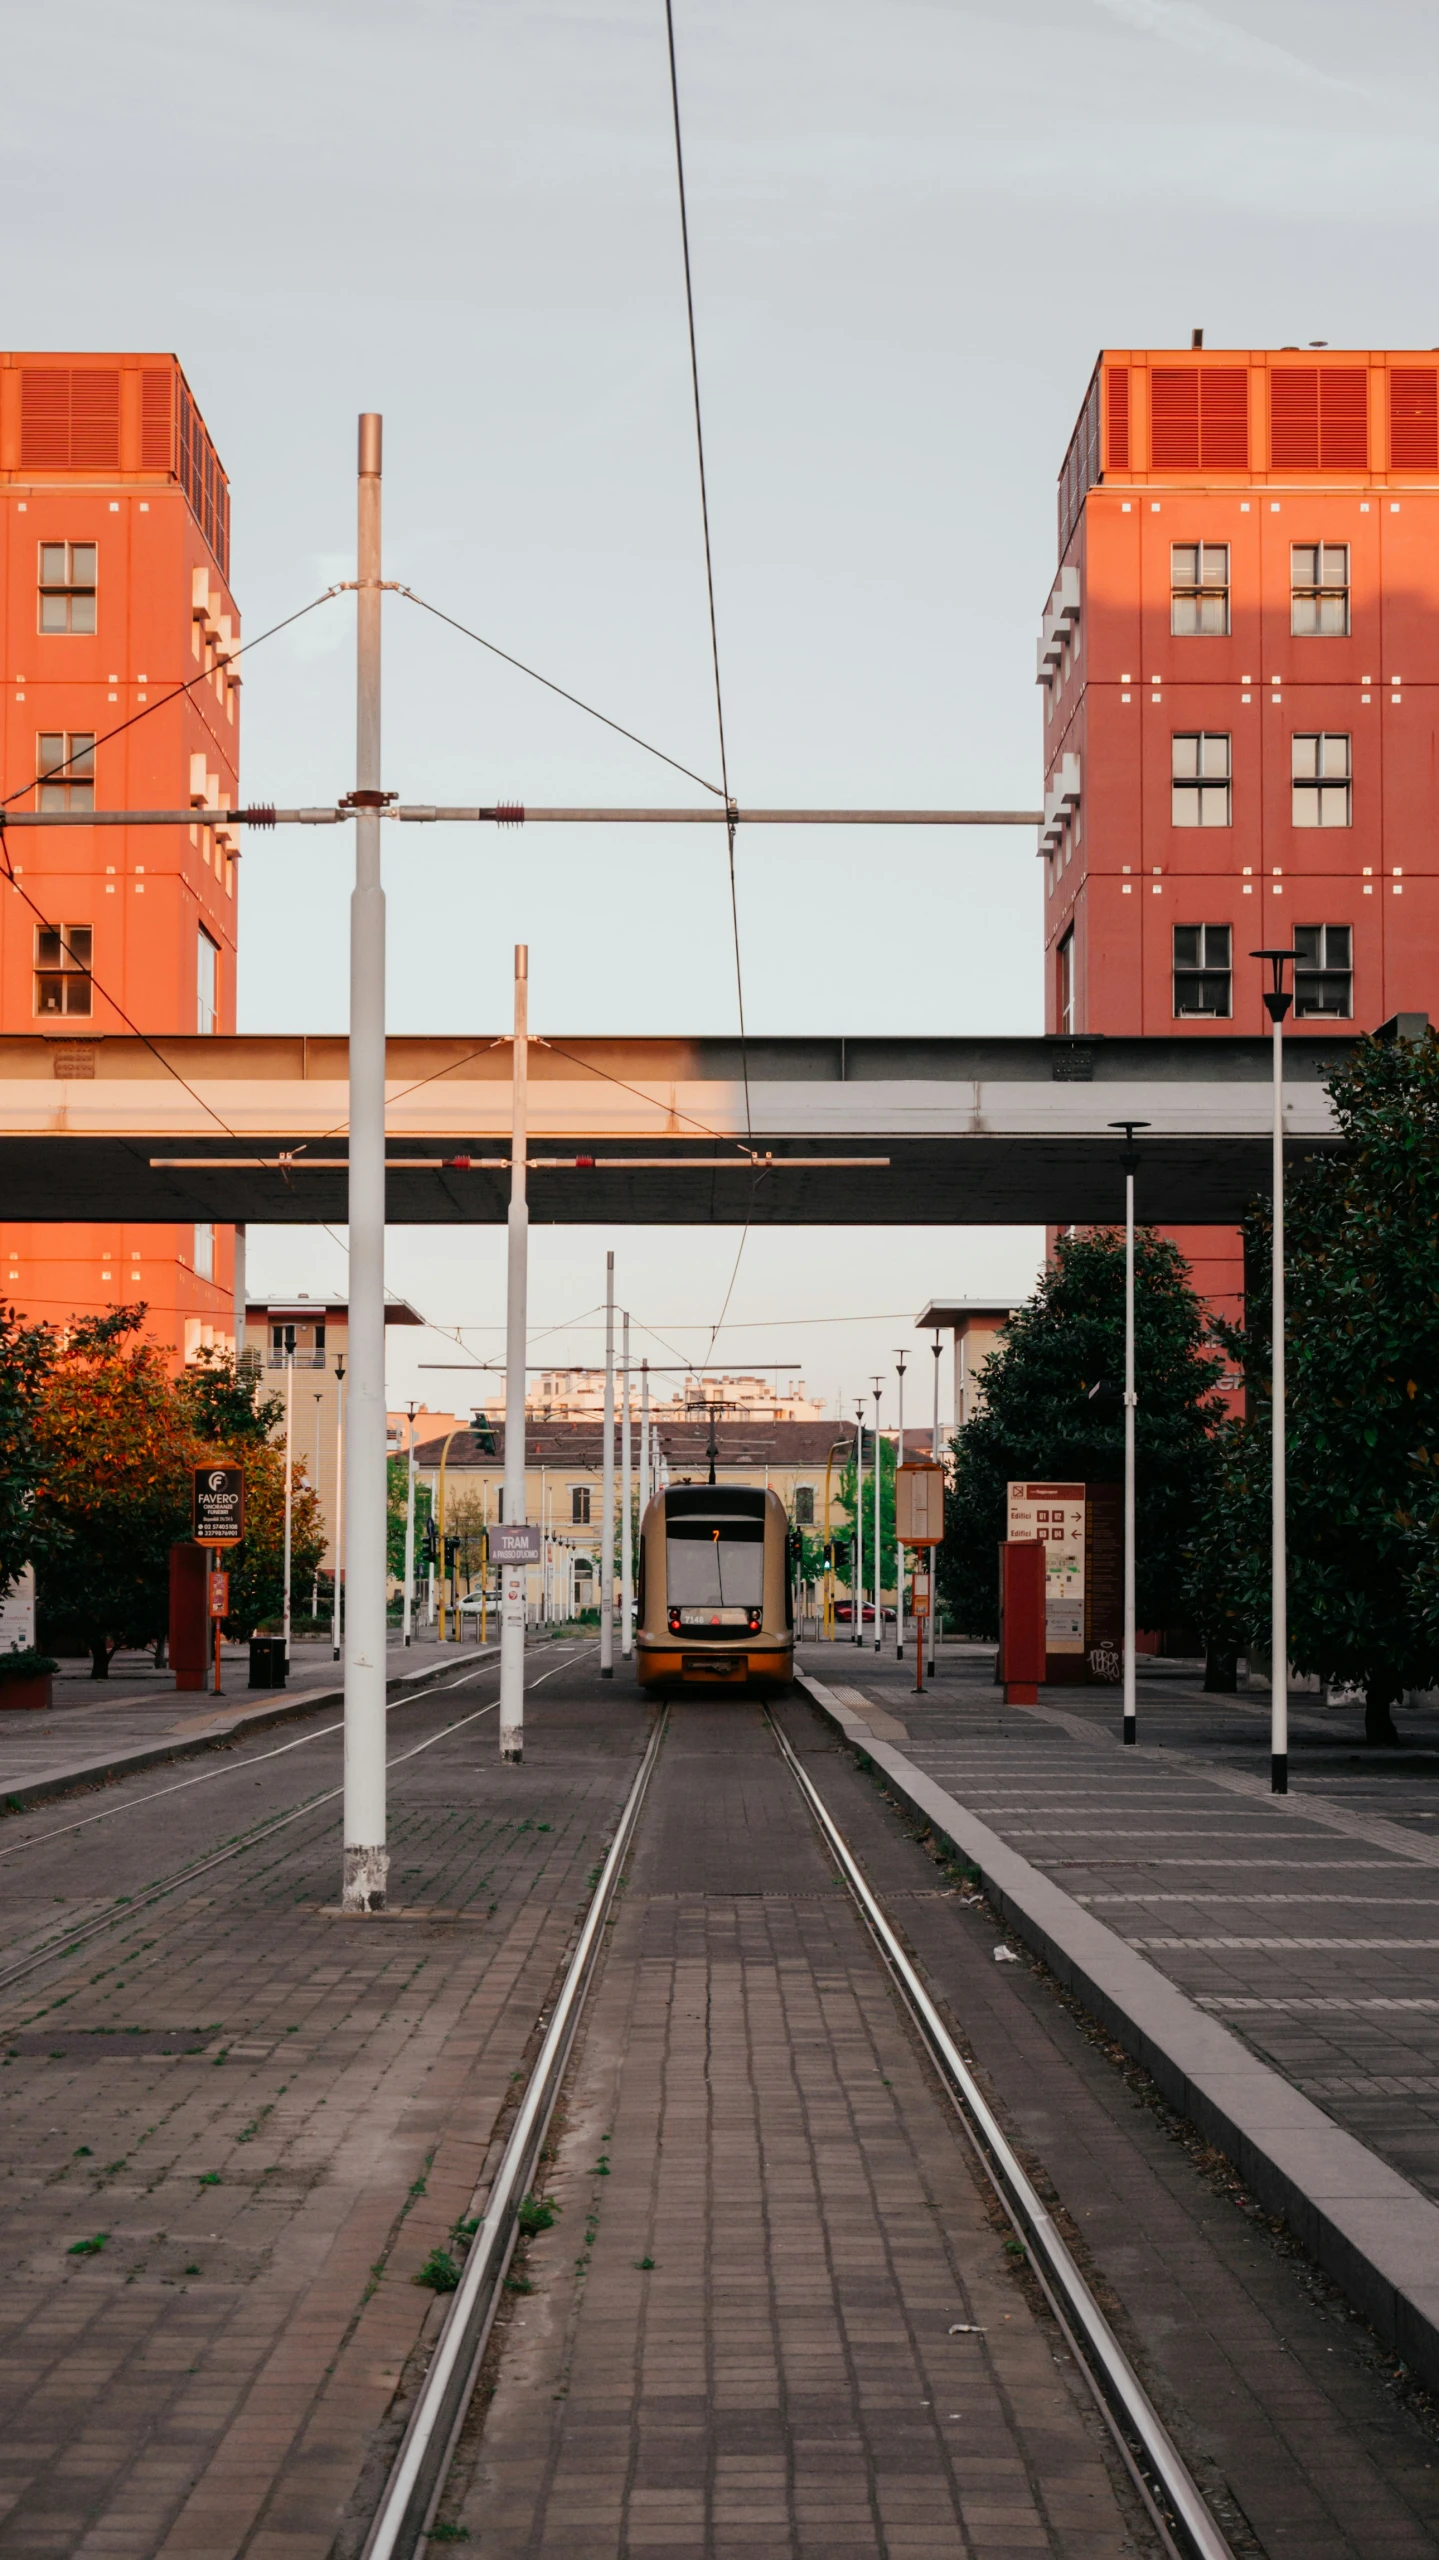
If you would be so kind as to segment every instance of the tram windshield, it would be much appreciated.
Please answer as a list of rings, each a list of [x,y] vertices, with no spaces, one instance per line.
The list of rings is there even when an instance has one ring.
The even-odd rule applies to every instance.
[[[669,1519],[666,1540],[667,1601],[671,1607],[748,1608],[762,1607],[764,1582],[764,1522],[759,1519],[707,1519],[700,1517]]]

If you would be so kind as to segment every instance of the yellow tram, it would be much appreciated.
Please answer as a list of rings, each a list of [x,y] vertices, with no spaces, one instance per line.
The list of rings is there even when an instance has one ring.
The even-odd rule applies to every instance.
[[[784,1504],[774,1492],[745,1487],[685,1485],[660,1490],[648,1504],[640,1531],[635,1662],[642,1688],[719,1687],[751,1693],[781,1690],[792,1681],[794,1649],[793,1595],[788,1522]]]

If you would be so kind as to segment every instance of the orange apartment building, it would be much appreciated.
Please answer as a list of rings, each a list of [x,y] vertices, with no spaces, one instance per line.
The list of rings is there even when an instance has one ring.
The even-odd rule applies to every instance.
[[[1256,947],[1289,944],[1299,955],[1288,1037],[1377,1026],[1398,1012],[1439,1013],[1439,891],[1433,845],[1439,688],[1439,352],[1208,351],[1197,341],[1188,351],[1103,350],[1059,478],[1059,566],[1044,614],[1038,673],[1045,692],[1045,861],[1046,1029],[1064,1035],[1161,1034],[1206,1038],[1267,1033]],[[1233,1231],[1174,1230],[1206,1295],[1233,1311],[1243,1283]]]
[[[228,580],[229,486],[178,361],[168,354],[0,354],[0,572],[4,660],[0,699],[0,796],[34,808],[195,807],[191,828],[23,830],[8,839],[16,886],[0,875],[0,1029],[43,1036],[56,1078],[93,1075],[96,1043],[131,1025],[151,1035],[234,1029],[238,847],[212,813],[238,805],[239,673],[223,663],[239,632]],[[234,1231],[184,1226],[6,1226],[0,1229],[3,1294],[29,1317],[54,1322],[144,1297],[149,1331],[179,1359],[207,1340],[234,1341]]]

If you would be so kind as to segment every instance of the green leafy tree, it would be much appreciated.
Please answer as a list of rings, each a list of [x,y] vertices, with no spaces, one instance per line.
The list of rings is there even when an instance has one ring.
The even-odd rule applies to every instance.
[[[391,1580],[403,1583],[407,1504],[408,1462],[404,1456],[387,1461],[387,1567]],[[415,1567],[417,1578],[423,1571],[425,1525],[434,1509],[431,1487],[417,1475],[415,1493]]]
[[[1005,1534],[1007,1483],[1018,1478],[1103,1483],[1123,1478],[1124,1240],[1122,1231],[1096,1230],[1061,1238],[1030,1302],[1016,1312],[984,1372],[984,1404],[955,1438],[956,1469],[946,1505],[946,1538],[939,1556],[939,1588],[953,1624],[979,1637],[998,1634],[998,1546]],[[1220,1364],[1206,1348],[1206,1317],[1182,1255],[1171,1242],[1141,1228],[1135,1247],[1137,1610],[1141,1625],[1162,1625],[1179,1615],[1188,1547],[1213,1463],[1213,1435],[1223,1410],[1216,1390]]]
[[[56,1353],[56,1339],[50,1327],[25,1325],[14,1308],[0,1304],[0,1599],[6,1594],[28,1562],[43,1563],[47,1544],[43,1525],[36,1513],[36,1497],[40,1479],[38,1426]]]
[[[228,1354],[204,1350],[176,1383],[175,1396],[191,1437],[191,1463],[227,1460],[242,1466],[245,1477],[245,1538],[225,1558],[230,1577],[230,1609],[223,1626],[228,1637],[243,1639],[261,1625],[282,1622],[284,1601],[284,1399],[263,1394],[258,1378],[236,1369]],[[292,1465],[291,1536],[291,1612],[304,1610],[325,1551],[323,1517],[317,1493],[306,1482],[302,1464]]]
[[[38,1479],[34,1513],[47,1545],[40,1589],[50,1618],[78,1626],[92,1655],[92,1677],[105,1678],[118,1646],[151,1644],[168,1626],[168,1561],[170,1544],[189,1530],[190,1441],[186,1418],[158,1347],[138,1337],[146,1309],[138,1303],[74,1325],[53,1360],[37,1420]]]
[[[851,1448],[832,1503],[837,1575],[852,1590],[851,1562],[855,1547],[856,1463]],[[884,1588],[893,1588],[895,1516],[895,1443],[880,1435],[880,1507]],[[875,1601],[874,1515],[874,1432],[867,1428],[864,1439],[864,1466],[862,1492],[862,1551],[863,1599]]]
[[[1391,1710],[1407,1689],[1439,1681],[1439,1040],[1431,1031],[1421,1043],[1365,1040],[1328,1086],[1345,1150],[1308,1160],[1286,1180],[1286,1465],[1289,1653],[1294,1667],[1365,1691],[1367,1739],[1383,1745],[1397,1740]],[[1246,1640],[1265,1642],[1270,1624],[1271,1230],[1268,1203],[1260,1203],[1245,1222],[1247,1278],[1244,1326],[1215,1329],[1244,1374],[1247,1417],[1221,1434],[1219,1471],[1193,1555],[1196,1605]]]

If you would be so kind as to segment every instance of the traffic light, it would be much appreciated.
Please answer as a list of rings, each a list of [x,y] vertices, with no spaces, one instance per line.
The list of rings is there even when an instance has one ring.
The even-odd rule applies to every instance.
[[[427,1565],[433,1567],[438,1560],[439,1544],[437,1524],[432,1513],[425,1521],[422,1554]]]
[[[796,1528],[791,1528],[788,1533],[787,1548],[789,1568],[792,1580],[801,1578],[803,1562],[803,1534]]]
[[[447,1534],[444,1541],[446,1571],[448,1575],[453,1575],[461,1541],[458,1535]]]

